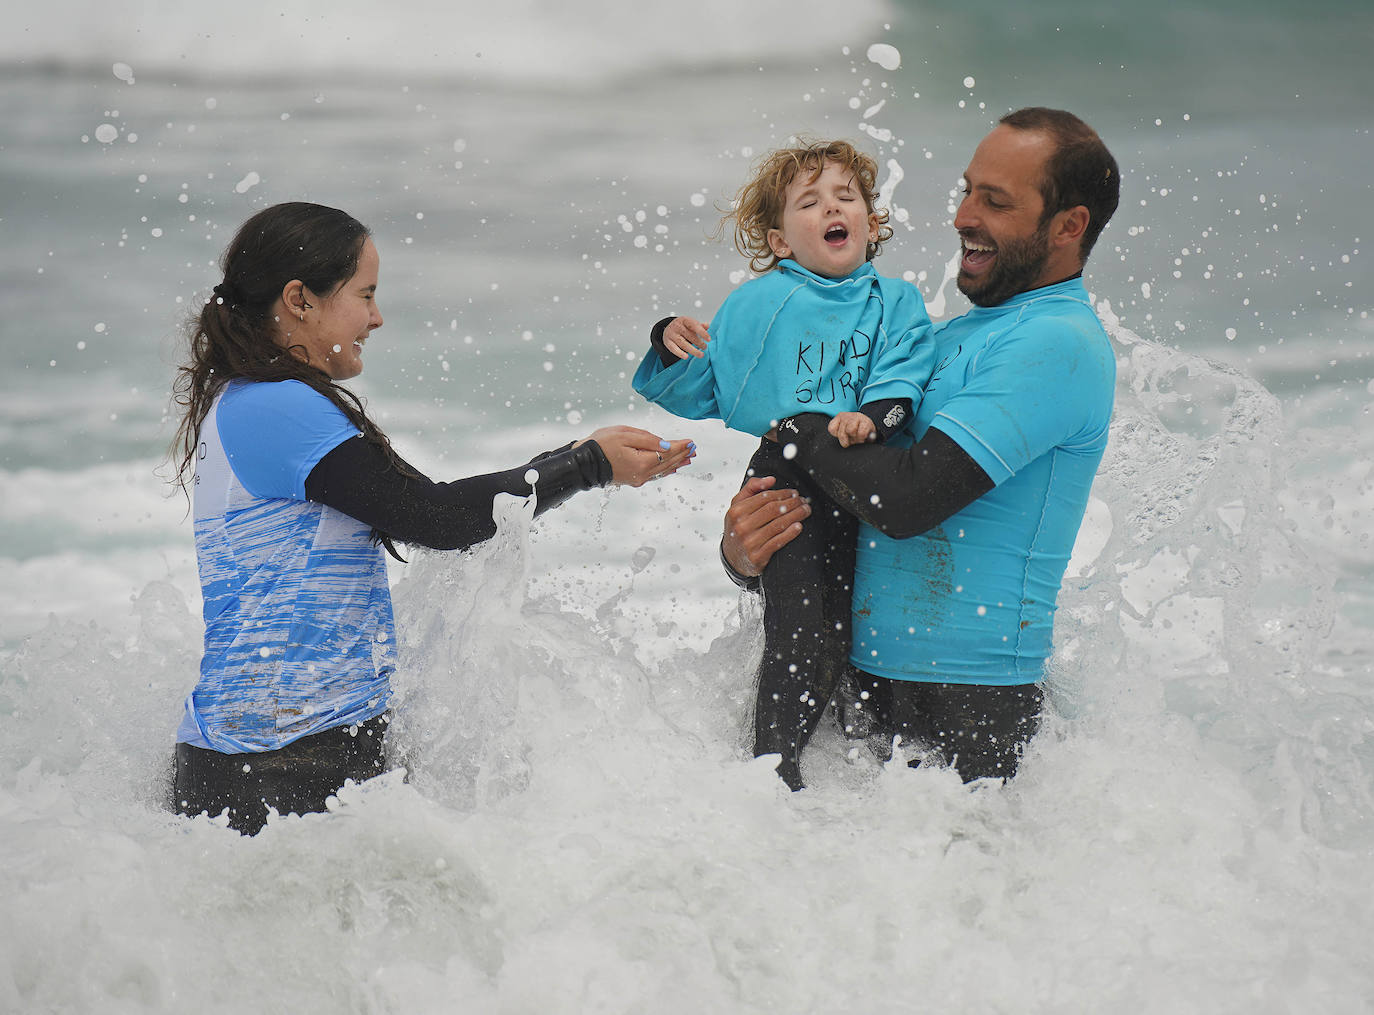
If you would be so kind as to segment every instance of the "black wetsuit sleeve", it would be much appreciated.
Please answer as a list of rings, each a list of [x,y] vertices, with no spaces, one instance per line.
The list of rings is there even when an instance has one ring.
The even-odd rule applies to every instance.
[[[908,398],[891,398],[867,403],[860,407],[859,411],[867,415],[874,424],[876,431],[876,442],[885,443],[892,435],[903,427],[910,416],[912,409],[912,400]]]
[[[667,347],[663,338],[666,328],[677,317],[667,317],[656,323],[651,330],[650,339],[652,348],[658,355],[663,366],[668,367],[680,362],[680,358]]]
[[[746,591],[757,592],[762,589],[761,576],[750,576],[742,574],[734,569],[726,556],[722,540],[719,550],[721,564],[727,575],[737,586]]]
[[[806,470],[839,507],[894,539],[909,538],[936,526],[990,490],[996,485],[981,467],[949,436],[932,426],[914,447],[894,448],[873,444],[844,448],[827,432],[828,418],[818,414],[805,414],[787,418],[779,423],[779,443],[796,446],[795,462]]]
[[[397,541],[439,549],[464,549],[492,537],[496,528],[492,516],[493,497],[502,493],[527,497],[532,491],[526,474],[535,470],[536,516],[566,500],[575,492],[607,485],[613,476],[609,461],[595,440],[540,455],[529,463],[509,470],[443,483],[402,473],[379,446],[359,436],[342,442],[315,465],[304,483],[308,499],[319,502],[372,526],[376,532]]]

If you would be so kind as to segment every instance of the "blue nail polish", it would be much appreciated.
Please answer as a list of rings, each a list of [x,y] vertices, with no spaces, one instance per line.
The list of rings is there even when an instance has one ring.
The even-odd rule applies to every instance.
[[[660,440],[660,447],[664,450],[669,450],[671,446],[670,442],[666,440]]]

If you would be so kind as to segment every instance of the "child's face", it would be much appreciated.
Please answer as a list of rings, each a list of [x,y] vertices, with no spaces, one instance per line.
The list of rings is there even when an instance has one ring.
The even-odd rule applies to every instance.
[[[857,181],[836,162],[827,160],[822,171],[813,181],[810,172],[803,171],[787,188],[780,227],[768,230],[768,243],[776,256],[792,258],[809,271],[826,278],[843,278],[866,262],[868,243],[877,239],[879,227],[878,215],[869,211]]]

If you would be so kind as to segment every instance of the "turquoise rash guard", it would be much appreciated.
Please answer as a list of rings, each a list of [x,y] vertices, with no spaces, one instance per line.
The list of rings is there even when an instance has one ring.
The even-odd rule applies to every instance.
[[[685,419],[721,418],[730,428],[762,437],[780,418],[802,412],[821,412],[830,417],[884,399],[907,399],[918,403],[935,361],[928,317],[920,291],[911,283],[880,276],[868,262],[844,279],[828,279],[814,274],[787,258],[774,269],[741,285],[725,300],[710,325],[711,339],[702,358],[691,357],[667,367],[651,349],[635,374],[632,387],[646,399]]]
[[[938,363],[912,425],[918,440],[932,426],[949,437],[986,472],[995,487],[940,524],[910,538],[894,540],[866,523],[860,528],[853,607],[852,664],[866,672],[891,679],[997,685],[1029,684],[1041,679],[1051,640],[1058,591],[1085,511],[1093,479],[1106,447],[1115,387],[1115,356],[1082,282],[1077,278],[1021,294],[996,307],[978,308],[934,327]],[[910,438],[898,433],[894,446]]]

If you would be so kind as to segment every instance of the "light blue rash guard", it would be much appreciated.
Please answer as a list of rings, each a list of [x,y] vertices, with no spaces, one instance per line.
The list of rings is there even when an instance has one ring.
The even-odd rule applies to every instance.
[[[187,700],[176,741],[229,754],[274,750],[305,736],[371,719],[386,709],[396,659],[393,617],[384,558],[367,525],[305,497],[305,479],[323,456],[359,432],[330,400],[299,381],[264,383],[234,381],[218,396],[202,425],[194,488],[194,530],[204,601],[205,641],[199,681]]]
[[[1115,386],[1115,356],[1080,279],[1070,280],[1022,294],[997,307],[975,307],[965,315],[934,326],[938,363],[912,427],[919,440],[932,425],[950,437],[987,473],[996,487],[938,526],[911,539],[893,540],[868,525],[861,526],[857,557],[851,661],[864,672],[900,680],[998,685],[1030,684],[1041,679],[1050,645],[1058,592],[1084,513],[1093,479],[1106,447]]]
[[[910,399],[919,402],[935,361],[928,316],[920,291],[911,283],[879,276],[868,261],[845,279],[828,279],[810,272],[791,259],[784,259],[772,270],[741,285],[726,298],[710,325],[711,339],[702,358],[689,357],[666,368],[652,349],[635,374],[632,387],[649,401],[687,419],[718,418],[731,428],[761,437],[783,417],[803,412],[820,412],[832,416],[881,399]]]

